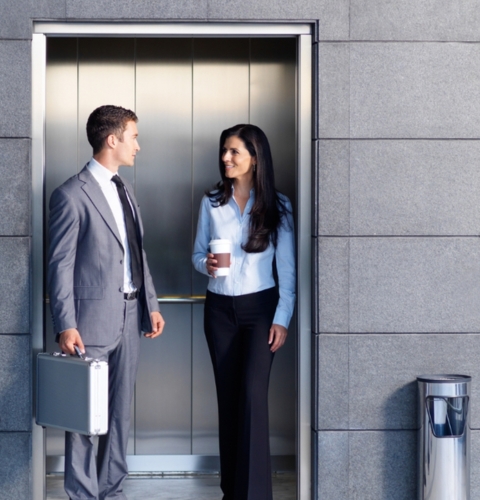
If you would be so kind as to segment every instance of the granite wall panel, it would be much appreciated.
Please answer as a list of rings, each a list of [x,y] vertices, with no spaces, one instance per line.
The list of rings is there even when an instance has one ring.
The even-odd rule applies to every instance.
[[[327,332],[348,332],[349,316],[349,242],[349,238],[341,238],[319,237],[317,241],[315,254],[317,274],[314,278],[314,286],[317,292],[318,303],[313,306],[318,308],[317,314],[318,324],[314,325],[316,333]]]
[[[30,238],[18,238],[4,237],[0,239],[0,292],[2,296],[0,303],[0,334],[17,334],[28,333],[30,330]]]
[[[66,15],[67,19],[81,19],[126,20],[179,20],[183,19],[202,20],[206,20],[207,16],[207,4],[208,0],[164,0],[160,2],[155,0],[138,0],[134,2],[127,0],[83,0],[80,2],[77,0],[66,0]]]
[[[349,332],[354,333],[440,333],[467,332],[474,333],[480,331],[480,310],[477,305],[480,294],[480,241],[478,237],[464,238],[447,237],[429,238],[400,237],[394,238],[375,238],[365,237],[350,239],[349,282]],[[339,301],[340,291],[329,292],[323,284],[325,277],[319,276],[320,289],[328,297],[331,292],[335,295],[329,299],[332,304]],[[330,269],[339,257],[327,256],[326,268]]]
[[[351,0],[351,29],[350,36],[352,40],[419,41],[480,41],[480,34],[478,28],[480,21],[480,9],[476,0],[404,0],[389,2],[382,0]]]
[[[316,410],[315,419],[312,424],[316,430],[342,430],[349,429],[349,417],[350,413],[349,406],[349,345],[350,337],[346,335],[335,335],[322,334],[316,335],[314,364],[317,378],[314,382],[314,397]]]
[[[9,235],[18,235],[22,236],[30,234],[30,213],[31,209],[30,204],[31,181],[30,170],[30,141],[26,140],[8,139],[0,139],[0,202],[1,206],[0,229],[0,235],[4,236]]]
[[[54,21],[64,20],[66,16],[66,0],[30,0],[30,10],[32,19],[51,20],[56,20]]]
[[[268,20],[319,21],[318,35],[320,40],[348,40],[349,30],[349,0],[298,0],[294,2],[286,2],[282,0],[244,0],[241,5],[233,0],[208,0],[208,20]]]
[[[31,426],[31,352],[30,337],[27,335],[0,335],[0,431],[29,431]]]
[[[317,481],[316,485],[317,489],[316,500],[349,500],[349,432],[320,432],[313,435],[317,440],[316,456],[318,460],[316,473]]]
[[[348,392],[349,422],[349,429],[387,429],[391,430],[418,429],[418,391],[416,378],[421,375],[448,373],[457,373],[472,376],[471,423],[472,428],[480,429],[480,367],[478,361],[480,354],[480,334],[421,334],[407,335],[397,334],[395,335],[351,335],[349,342],[349,388]]]
[[[350,43],[320,43],[318,49],[318,114],[318,129],[320,138],[349,138],[350,91]]]
[[[316,142],[318,163],[317,168],[315,196],[316,201],[315,220],[316,235],[327,236],[348,236],[350,232],[350,141],[342,140],[320,140]]]
[[[320,334],[317,341],[315,395],[318,419],[313,424],[317,430],[414,430],[419,429],[417,377],[424,374],[457,373],[473,376],[472,385],[471,427],[480,430],[480,392],[478,359],[480,355],[480,334],[438,334],[344,335]]]
[[[352,43],[350,49],[350,138],[477,138],[480,134],[480,44],[464,43]]]
[[[31,23],[29,18],[31,3],[32,0],[17,0],[14,2],[3,0],[0,3],[0,39],[31,39]],[[0,55],[0,62],[2,59]]]
[[[335,432],[323,431],[316,434],[317,441],[314,445],[314,453],[318,454],[317,470],[318,482],[314,486],[318,500],[377,500],[381,499],[396,500],[411,500],[416,497],[417,486],[416,476],[417,435],[415,431],[367,431],[357,432],[339,431]]]
[[[0,137],[30,137],[31,121],[31,77],[30,56],[31,45],[29,41],[6,40],[0,40]]]
[[[10,432],[6,433],[0,433],[0,500],[27,499],[31,498],[30,494],[31,466],[31,438],[29,433],[21,433]]]
[[[370,141],[350,141],[350,230],[352,235],[480,235],[480,191],[478,187],[478,166],[480,162],[480,141],[394,140],[374,140]],[[326,185],[336,185],[343,180],[345,174],[341,171]],[[320,176],[330,173],[321,163]],[[322,210],[318,216],[322,221]]]

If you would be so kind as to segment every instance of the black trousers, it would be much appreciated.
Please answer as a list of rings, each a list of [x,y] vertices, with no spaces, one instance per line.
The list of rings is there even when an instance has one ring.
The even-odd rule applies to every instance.
[[[239,296],[224,296],[207,291],[205,306],[204,325],[206,337],[213,365],[218,399],[221,476],[221,488],[224,494],[223,500],[272,500],[271,467],[269,439],[268,404],[268,389],[271,367],[274,356],[268,343],[268,337],[278,301],[278,292],[274,287],[257,293]]]

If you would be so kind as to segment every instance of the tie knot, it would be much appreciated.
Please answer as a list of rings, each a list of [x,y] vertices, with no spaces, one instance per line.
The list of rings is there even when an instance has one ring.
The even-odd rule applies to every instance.
[[[124,185],[123,181],[121,179],[118,175],[119,174],[114,174],[116,175],[112,176],[111,181],[115,183],[118,186],[123,187]]]

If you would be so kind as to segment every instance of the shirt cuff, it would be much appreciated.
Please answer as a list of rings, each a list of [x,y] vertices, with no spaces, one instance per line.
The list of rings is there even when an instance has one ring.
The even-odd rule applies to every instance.
[[[277,310],[274,317],[272,324],[277,324],[283,326],[287,329],[288,329],[289,324],[290,320],[289,316],[285,311]]]

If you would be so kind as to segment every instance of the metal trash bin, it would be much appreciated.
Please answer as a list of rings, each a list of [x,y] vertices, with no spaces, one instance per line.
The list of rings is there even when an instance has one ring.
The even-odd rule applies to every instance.
[[[417,377],[419,392],[419,417],[420,421],[419,438],[419,500],[470,500],[470,415],[469,408],[471,377],[463,375],[426,375]]]

